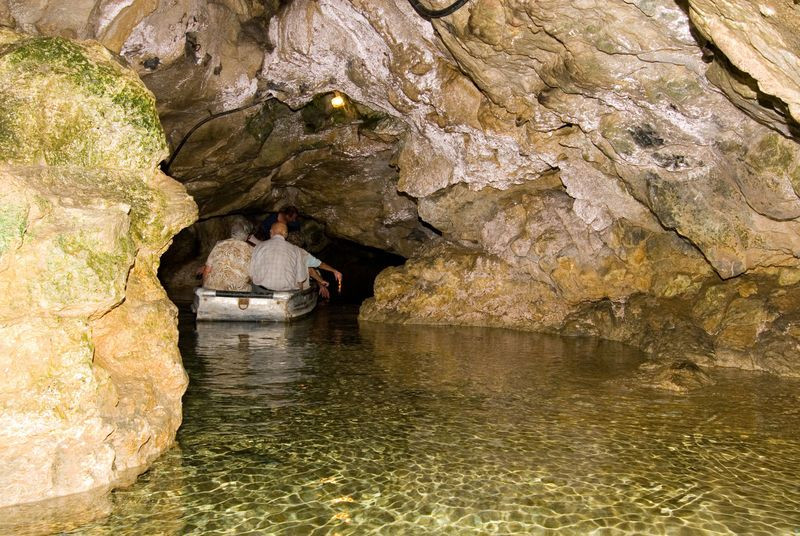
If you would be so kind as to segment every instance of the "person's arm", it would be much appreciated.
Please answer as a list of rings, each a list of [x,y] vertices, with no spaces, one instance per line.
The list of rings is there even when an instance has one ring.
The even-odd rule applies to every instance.
[[[205,285],[206,280],[208,276],[211,272],[211,267],[207,265],[203,265],[198,267],[196,271],[196,277],[199,277],[201,280],[201,285]]]
[[[339,286],[341,286],[342,278],[342,273],[332,267],[324,262],[321,262],[318,268],[328,271],[332,272]]]
[[[329,283],[322,278],[318,271],[313,268],[308,268],[309,274],[319,285],[319,294],[325,299],[330,299],[330,293],[327,287],[328,287]]]
[[[251,233],[244,242],[248,243],[250,246],[254,247],[261,243],[263,241],[256,237],[256,233]]]

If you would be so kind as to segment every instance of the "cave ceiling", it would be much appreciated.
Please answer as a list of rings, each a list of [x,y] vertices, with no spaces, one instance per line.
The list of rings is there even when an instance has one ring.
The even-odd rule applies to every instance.
[[[416,220],[414,199],[423,199],[457,184],[498,189],[539,180],[556,171],[586,224],[596,227],[624,218],[673,229],[700,248],[720,275],[732,276],[781,253],[774,250],[755,253],[748,243],[719,244],[705,236],[705,221],[696,213],[745,214],[746,221],[726,222],[732,233],[745,224],[761,243],[777,232],[770,221],[797,218],[800,208],[791,173],[771,173],[768,182],[752,176],[753,163],[734,170],[725,162],[748,159],[747,141],[757,139],[772,153],[793,153],[791,136],[798,114],[797,56],[780,52],[797,46],[797,9],[785,2],[767,2],[758,8],[745,1],[631,2],[476,0],[453,15],[430,23],[416,15],[404,0],[367,1],[101,1],[39,2],[34,6],[0,1],[1,21],[29,32],[95,39],[124,56],[158,98],[160,115],[173,150],[192,131],[169,167],[197,200],[203,217],[269,209],[281,198],[304,203],[303,212],[330,223],[335,232],[370,245],[409,254],[414,241],[431,236]],[[333,91],[343,91],[363,112],[311,127],[302,112]],[[402,228],[395,238],[382,238],[347,219],[355,216]],[[710,199],[699,208],[678,202],[683,195]],[[210,115],[237,110],[190,130]],[[727,188],[738,194],[721,199],[711,193]],[[743,122],[734,105],[760,122]],[[784,136],[771,136],[762,123]],[[788,167],[797,170],[796,154]]]

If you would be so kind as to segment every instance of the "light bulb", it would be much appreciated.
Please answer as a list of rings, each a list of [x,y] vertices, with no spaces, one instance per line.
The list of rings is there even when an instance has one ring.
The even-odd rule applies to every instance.
[[[337,95],[333,96],[330,101],[331,106],[335,108],[340,108],[344,106],[345,105],[345,101],[343,97],[342,96],[337,94]]]

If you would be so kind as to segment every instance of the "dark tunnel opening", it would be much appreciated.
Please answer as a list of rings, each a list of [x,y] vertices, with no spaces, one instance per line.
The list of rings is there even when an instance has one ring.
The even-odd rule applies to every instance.
[[[374,281],[378,274],[388,267],[401,265],[407,260],[403,257],[380,249],[362,245],[348,240],[329,237],[329,244],[315,255],[319,258],[343,272],[343,282],[341,294],[337,296],[337,300],[344,303],[359,304],[366,299],[374,295]],[[334,282],[330,272],[321,273],[330,283],[333,289]]]
[[[327,234],[323,225],[310,218],[303,218],[302,231],[290,232],[289,240],[302,247],[325,263],[342,272],[343,282],[340,292],[331,272],[320,270],[320,274],[328,282],[331,293],[329,303],[350,304],[359,304],[373,295],[374,280],[381,271],[388,267],[402,265],[406,259],[399,255]],[[189,304],[192,300],[194,289],[202,284],[199,272],[211,250],[218,241],[229,238],[232,219],[245,217],[255,228],[264,216],[243,215],[212,218],[198,222],[177,234],[167,251],[162,256],[158,276],[170,299],[177,304]]]

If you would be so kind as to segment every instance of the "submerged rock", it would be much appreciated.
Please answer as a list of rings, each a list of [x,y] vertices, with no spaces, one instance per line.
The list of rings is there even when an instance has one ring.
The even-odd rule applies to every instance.
[[[715,384],[714,380],[694,362],[687,360],[681,360],[665,364],[649,363],[641,366],[638,375],[638,380],[645,385],[660,389],[681,393]]]
[[[196,218],[196,207],[182,186],[155,170],[157,164],[166,154],[166,145],[152,96],[133,72],[121,66],[107,50],[96,44],[81,44],[62,38],[40,38],[0,29],[0,179],[4,185],[0,194],[0,367],[4,378],[0,393],[0,507],[111,486],[139,472],[171,444],[181,420],[181,396],[188,382],[177,349],[176,311],[155,277],[159,259],[174,234]]]

